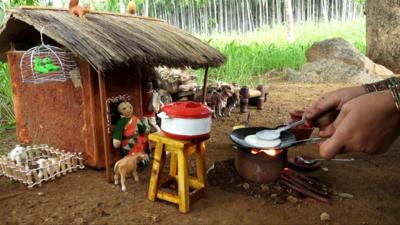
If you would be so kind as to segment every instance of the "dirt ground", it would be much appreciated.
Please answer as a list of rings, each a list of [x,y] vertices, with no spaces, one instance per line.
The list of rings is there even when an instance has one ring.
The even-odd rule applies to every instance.
[[[128,179],[127,186],[128,192],[122,193],[119,186],[106,183],[104,171],[86,169],[45,184],[41,187],[28,190],[24,185],[11,182],[8,178],[0,177],[0,224],[169,224],[326,224],[320,221],[320,213],[327,212],[331,218],[328,224],[400,224],[400,181],[399,177],[400,171],[400,141],[398,140],[384,155],[374,156],[362,154],[348,154],[339,157],[355,157],[355,161],[348,163],[322,162],[330,170],[326,172],[321,170],[311,173],[335,191],[353,194],[354,199],[345,199],[334,197],[333,203],[329,205],[310,199],[305,199],[300,203],[285,202],[284,204],[277,204],[266,198],[257,198],[233,192],[224,191],[217,187],[210,186],[208,197],[195,202],[188,214],[180,214],[175,205],[160,201],[152,202],[147,199],[147,193],[149,178],[149,168],[141,172],[139,182],[135,183],[132,179]],[[345,86],[338,84],[315,85],[273,82],[269,86],[270,95],[263,111],[251,110],[253,117],[250,126],[274,126],[282,123],[287,120],[289,110],[305,108],[323,92]],[[208,166],[217,161],[233,158],[234,150],[228,136],[232,127],[243,122],[248,115],[240,115],[237,108],[231,117],[219,119],[213,122],[212,136],[207,145],[207,162]],[[14,145],[14,131],[0,133],[0,148],[4,149]],[[289,150],[289,154],[299,154],[318,157],[317,149],[314,145]]]

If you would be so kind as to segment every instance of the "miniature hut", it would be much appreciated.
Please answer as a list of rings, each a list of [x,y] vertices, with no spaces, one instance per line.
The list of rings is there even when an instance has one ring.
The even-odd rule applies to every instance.
[[[10,11],[9,16],[0,31],[0,59],[8,59],[13,89],[13,96],[17,125],[17,138],[19,142],[44,143],[71,151],[83,152],[86,158],[86,164],[97,168],[108,167],[114,158],[106,155],[113,150],[110,139],[113,122],[113,106],[123,99],[129,99],[134,107],[134,114],[140,117],[143,111],[142,94],[142,83],[150,79],[151,73],[146,72],[157,66],[202,68],[217,67],[225,62],[225,57],[213,48],[188,33],[157,19],[120,14],[93,12],[87,14],[86,19],[81,19],[70,14],[65,9],[21,7]],[[27,50],[41,44],[41,33],[44,43],[66,51],[76,63],[79,76],[67,76],[60,80],[47,80],[47,82],[23,82],[22,59]]]

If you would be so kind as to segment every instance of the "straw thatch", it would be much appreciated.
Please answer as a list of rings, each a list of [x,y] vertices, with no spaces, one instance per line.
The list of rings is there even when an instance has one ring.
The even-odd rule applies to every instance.
[[[18,8],[11,11],[8,19],[0,30],[0,52],[3,59],[5,51],[10,49],[10,43],[19,36],[28,35],[25,31],[28,26],[36,29],[34,35],[39,35],[38,31],[45,27],[43,31],[45,35],[89,62],[96,70],[105,71],[131,66],[134,64],[155,66],[162,65],[173,67],[183,67],[188,66],[194,68],[219,66],[226,61],[225,57],[215,49],[204,43],[190,34],[159,20],[105,13],[87,13],[87,21],[73,16],[64,10]]]

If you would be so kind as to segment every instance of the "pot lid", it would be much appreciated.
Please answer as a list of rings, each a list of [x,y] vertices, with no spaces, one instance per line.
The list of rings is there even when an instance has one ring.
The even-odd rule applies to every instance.
[[[209,107],[200,103],[191,101],[185,101],[183,102],[175,102],[164,106],[162,110],[164,112],[170,117],[181,118],[186,118],[197,119],[206,118],[211,116],[212,112]]]

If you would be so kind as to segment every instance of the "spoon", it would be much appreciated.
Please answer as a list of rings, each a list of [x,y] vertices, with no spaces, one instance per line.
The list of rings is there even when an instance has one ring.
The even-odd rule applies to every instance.
[[[304,164],[309,164],[307,165],[314,164],[319,161],[324,161],[326,160],[321,158],[313,159],[306,159],[301,156],[297,156],[296,155],[295,160],[303,163]],[[355,160],[354,158],[340,159],[333,158],[335,159],[330,159],[331,161],[344,162],[350,162]]]
[[[287,124],[286,125],[273,130],[266,130],[260,131],[256,133],[257,138],[269,141],[277,139],[280,137],[280,133],[284,131],[288,130],[294,127],[296,127],[305,123],[306,119],[305,112],[302,116],[302,119],[295,122],[294,122]]]

